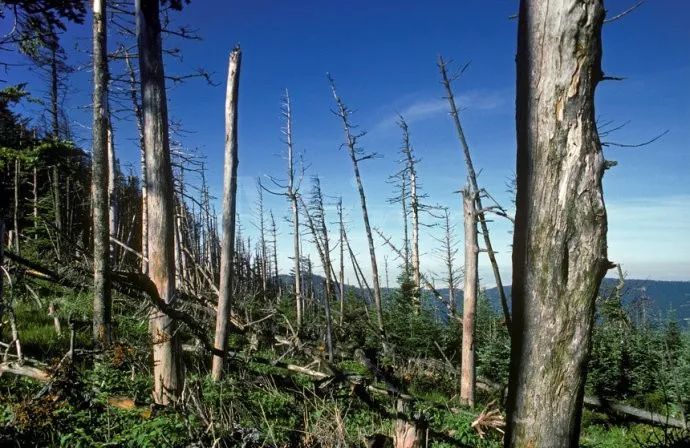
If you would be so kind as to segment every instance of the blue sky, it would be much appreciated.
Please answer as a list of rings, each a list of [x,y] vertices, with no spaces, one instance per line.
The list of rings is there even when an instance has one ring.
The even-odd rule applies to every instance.
[[[449,206],[460,231],[460,200],[456,192],[465,180],[464,164],[447,110],[435,62],[439,54],[460,64],[471,61],[470,68],[454,87],[463,108],[461,115],[477,169],[481,171],[479,182],[506,206],[512,206],[506,185],[515,170],[514,104],[516,21],[508,18],[517,11],[517,1],[490,0],[452,1],[265,1],[232,2],[195,0],[181,13],[173,14],[173,22],[196,28],[204,41],[176,42],[183,52],[183,61],[170,60],[166,69],[171,75],[204,66],[219,85],[212,87],[198,80],[170,88],[170,115],[190,131],[179,139],[186,149],[196,149],[207,158],[211,191],[220,196],[222,183],[224,85],[228,52],[238,41],[244,49],[240,93],[240,181],[239,211],[245,232],[254,234],[255,179],[269,174],[279,177],[286,171],[281,140],[280,97],[287,87],[293,100],[295,144],[310,165],[303,190],[309,190],[308,175],[319,174],[325,194],[343,197],[350,234],[365,272],[370,269],[349,156],[341,148],[342,127],[330,110],[333,106],[326,78],[330,71],[346,104],[357,111],[352,120],[369,133],[360,142],[365,149],[382,157],[362,163],[362,172],[373,224],[400,241],[400,210],[385,201],[395,193],[385,179],[396,170],[401,135],[395,124],[396,114],[402,113],[409,122],[413,145],[421,161],[418,170],[429,203]],[[643,148],[606,148],[605,155],[620,163],[605,174],[604,186],[609,215],[609,256],[635,278],[690,280],[690,26],[690,3],[679,0],[656,0],[647,2],[626,18],[605,26],[603,67],[606,74],[625,77],[626,81],[601,83],[597,93],[597,114],[601,121],[630,124],[603,140],[637,144],[669,129],[663,139]],[[72,91],[65,104],[77,135],[82,137],[85,149],[90,145],[90,73],[88,68],[72,76]],[[286,272],[290,253],[290,228],[284,220],[288,209],[284,198],[266,196],[266,204],[280,219],[279,263]],[[81,50],[89,49],[90,24],[72,26],[64,38],[73,64],[88,66],[88,55]],[[122,163],[139,168],[132,123],[125,120],[116,124],[117,151]],[[438,228],[424,227],[421,238],[423,269],[432,277],[444,275],[436,253]],[[491,226],[503,272],[510,279],[510,228],[498,220]],[[0,76],[9,83],[29,81],[32,92],[43,88],[40,79],[21,66]],[[397,273],[398,260],[384,247],[376,245],[382,272],[384,255],[389,259],[391,284]],[[633,1],[611,0],[605,3],[612,15],[629,7]],[[494,284],[483,257],[480,262],[483,285]],[[109,43],[113,46],[120,37],[113,33]],[[317,258],[305,239],[305,249]],[[334,206],[327,211],[335,222]]]

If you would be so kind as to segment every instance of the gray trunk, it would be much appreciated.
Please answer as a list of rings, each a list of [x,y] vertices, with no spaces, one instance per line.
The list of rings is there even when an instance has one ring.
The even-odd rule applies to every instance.
[[[463,324],[462,335],[462,349],[460,387],[460,399],[472,408],[475,403],[476,376],[474,335],[475,329],[475,316],[477,300],[478,272],[478,254],[479,250],[477,240],[477,211],[475,207],[475,195],[468,186],[462,191],[464,220],[464,232],[465,240],[464,244],[465,270],[463,296],[463,311],[462,320]]]
[[[237,129],[239,85],[241,62],[241,50],[237,47],[230,53],[225,108],[225,153],[224,176],[223,217],[222,225],[223,233],[221,251],[220,283],[216,323],[214,347],[224,353],[227,346],[228,323],[231,310],[233,279],[233,265],[235,236],[236,202],[238,157],[238,134]],[[223,367],[223,357],[214,355],[212,366],[212,378],[217,381],[222,377]]]
[[[595,122],[594,93],[597,82],[601,79],[601,29],[604,17],[602,0],[554,0],[547,3],[537,0],[522,0],[519,13],[517,68],[517,196],[513,252],[513,321],[506,446],[527,447],[574,447],[578,445],[585,379],[597,291],[608,266],[606,243],[607,222],[601,183],[604,161]]]
[[[142,106],[146,160],[148,202],[148,244],[149,252],[156,255],[149,258],[148,269],[149,277],[156,287],[161,300],[170,305],[175,299],[174,216],[173,184],[169,144],[167,103],[162,55],[161,28],[159,13],[159,1],[136,0],[136,18],[142,99]],[[184,379],[182,354],[177,333],[177,324],[172,318],[155,309],[150,314],[153,350],[154,400],[157,404],[167,405],[177,401],[181,393]]]
[[[94,283],[93,316],[93,337],[96,344],[107,345],[111,342],[111,303],[109,237],[108,164],[108,87],[107,42],[105,0],[95,0],[93,4],[93,63],[94,73],[93,118],[92,177],[91,195],[92,193]]]

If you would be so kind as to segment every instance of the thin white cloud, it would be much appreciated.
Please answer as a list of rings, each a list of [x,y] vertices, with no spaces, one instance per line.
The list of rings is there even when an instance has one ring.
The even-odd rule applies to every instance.
[[[395,107],[387,107],[386,109],[396,109],[396,112],[390,113],[382,120],[377,124],[376,128],[385,128],[394,126],[399,119],[399,115],[402,115],[408,123],[417,122],[441,115],[448,112],[448,101],[443,98],[425,98],[421,99],[417,98],[407,105],[403,107],[399,106],[402,101],[397,101],[398,105]],[[489,111],[500,109],[509,104],[511,95],[509,89],[497,89],[493,90],[483,89],[476,89],[457,96],[457,101],[458,107],[462,110],[466,109],[470,110]]]

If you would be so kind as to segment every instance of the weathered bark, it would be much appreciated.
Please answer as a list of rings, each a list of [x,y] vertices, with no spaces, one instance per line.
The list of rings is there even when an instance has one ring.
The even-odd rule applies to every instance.
[[[451,85],[451,80],[448,76],[446,64],[442,58],[440,58],[438,64],[441,74],[442,80],[447,96],[449,102],[450,114],[453,119],[458,137],[461,144],[466,165],[468,179],[470,183],[471,191],[476,194],[476,208],[481,231],[483,238],[486,252],[489,258],[493,271],[506,325],[510,330],[511,324],[511,318],[507,300],[500,272],[491,241],[488,226],[485,218],[485,214],[481,199],[480,191],[469,148],[461,122]]]
[[[357,140],[362,134],[357,135],[352,132],[353,128],[350,119],[351,111],[347,108],[338,95],[335,86],[333,79],[329,78],[331,85],[332,93],[337,105],[337,114],[342,121],[345,138],[345,146],[351,159],[356,183],[360,199],[363,221],[367,238],[371,264],[373,293],[379,334],[383,347],[386,348],[386,338],[383,318],[382,299],[374,241],[369,219],[366,197],[359,169],[359,162],[370,158],[374,155],[363,155],[361,148],[358,147]]]
[[[415,421],[406,417],[407,406],[404,400],[398,398],[396,405],[396,409],[399,417],[395,420],[393,439],[393,448],[422,448],[427,446],[426,433],[427,428],[425,424],[421,422]]]
[[[149,258],[148,273],[158,292],[159,297],[167,305],[175,300],[174,221],[173,183],[170,156],[167,104],[162,56],[161,27],[159,13],[159,1],[136,0],[136,20],[142,99],[142,108],[146,154],[148,205],[148,248],[155,256]],[[156,403],[164,405],[177,401],[184,382],[182,358],[177,332],[177,323],[169,316],[156,309],[150,313],[150,328],[152,333],[154,374],[153,398]]]
[[[238,132],[237,128],[240,72],[241,66],[241,50],[237,47],[230,53],[225,108],[225,153],[224,176],[223,217],[222,225],[223,233],[221,251],[220,285],[217,312],[214,347],[224,353],[227,347],[227,336],[229,325],[228,321],[231,309],[233,278],[233,267],[235,236],[236,202],[238,158]],[[223,357],[214,355],[212,365],[212,378],[216,381],[222,378],[223,366]]]
[[[473,408],[475,402],[476,377],[474,336],[475,328],[475,316],[477,300],[478,268],[477,215],[475,194],[471,192],[469,187],[462,190],[464,219],[464,231],[465,241],[464,245],[465,269],[463,295],[463,320],[460,389],[461,400]]]
[[[93,311],[93,339],[98,344],[106,346],[111,343],[111,300],[109,239],[108,162],[108,91],[107,42],[105,0],[94,0],[93,7],[93,65],[94,73],[93,118],[92,177],[91,193],[92,197],[94,286]]]
[[[5,267],[4,264],[5,230],[5,216],[4,203],[5,189],[4,185],[0,182],[0,193],[2,193],[0,199],[0,271],[3,271]],[[0,321],[4,321],[4,317],[6,305],[4,294],[4,272],[0,272],[0,296]]]
[[[608,266],[606,243],[607,222],[601,183],[604,161],[595,121],[594,93],[597,82],[601,79],[601,29],[605,10],[601,0],[557,0],[546,3],[535,0],[521,0],[519,14],[517,68],[517,194],[513,254],[513,283],[512,287],[513,321],[506,446],[517,447],[574,447],[578,444],[587,361],[589,353],[597,291]]]

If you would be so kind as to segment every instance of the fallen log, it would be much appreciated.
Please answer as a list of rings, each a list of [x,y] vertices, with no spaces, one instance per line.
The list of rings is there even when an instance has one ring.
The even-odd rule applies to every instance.
[[[585,406],[601,411],[608,414],[613,414],[646,424],[657,426],[672,427],[682,429],[688,429],[683,420],[674,418],[617,402],[609,402],[598,397],[589,396],[585,396],[584,401]]]
[[[51,375],[46,371],[38,368],[20,364],[16,362],[4,362],[0,364],[0,377],[5,373],[28,377],[43,382],[49,382]]]

